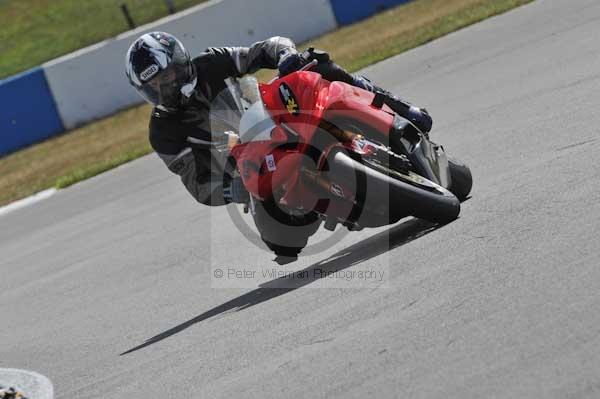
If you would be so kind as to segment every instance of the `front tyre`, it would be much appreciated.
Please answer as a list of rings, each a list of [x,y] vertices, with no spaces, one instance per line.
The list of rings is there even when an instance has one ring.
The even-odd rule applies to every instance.
[[[255,224],[263,241],[269,249],[279,256],[290,257],[297,257],[302,250],[307,245],[309,237],[313,235],[318,229],[321,223],[318,215],[312,212],[302,215],[289,215],[277,206],[274,199],[271,198],[263,202],[259,201],[255,201],[255,212],[253,216]]]

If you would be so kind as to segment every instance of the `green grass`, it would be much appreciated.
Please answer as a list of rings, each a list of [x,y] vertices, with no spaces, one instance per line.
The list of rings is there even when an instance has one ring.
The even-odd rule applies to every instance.
[[[152,149],[141,147],[121,154],[116,157],[89,165],[81,168],[77,168],[66,175],[58,178],[54,186],[59,189],[67,187],[76,183],[107,171],[121,165],[148,154]]]
[[[0,74],[1,79],[36,66],[44,62],[114,36],[130,29],[120,9],[120,4],[126,4],[134,20],[138,26],[155,20],[168,14],[165,0],[0,0]],[[176,9],[181,10],[206,0],[175,0]]]
[[[95,122],[66,134],[46,141],[0,159],[0,205],[7,203],[53,186],[62,188],[93,176],[114,167],[151,152],[147,137],[150,106],[142,105],[119,113],[103,120]],[[416,0],[410,3],[394,8],[356,24],[338,30],[300,46],[313,46],[328,50],[338,63],[353,71],[382,60],[489,17],[533,1],[529,0]],[[265,80],[273,72],[258,74]]]

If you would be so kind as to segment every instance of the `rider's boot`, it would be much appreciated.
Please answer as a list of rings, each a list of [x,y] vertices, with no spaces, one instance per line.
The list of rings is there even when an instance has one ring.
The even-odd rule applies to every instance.
[[[431,117],[426,109],[417,107],[398,97],[386,90],[373,84],[370,80],[363,76],[358,75],[354,75],[354,85],[374,93],[379,92],[384,96],[384,103],[390,107],[395,112],[415,125],[421,131],[426,134],[430,132],[432,127],[433,122]]]

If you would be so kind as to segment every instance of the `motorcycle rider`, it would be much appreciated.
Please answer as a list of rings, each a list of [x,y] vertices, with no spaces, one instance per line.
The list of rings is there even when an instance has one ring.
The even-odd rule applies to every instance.
[[[225,79],[253,73],[262,68],[278,69],[281,77],[294,72],[313,59],[320,61],[312,70],[321,74],[325,80],[344,82],[370,91],[383,93],[385,103],[424,132],[431,130],[432,120],[425,109],[415,107],[370,82],[366,77],[350,74],[330,60],[327,53],[311,49],[302,53],[298,52],[292,40],[284,37],[274,37],[254,43],[249,47],[217,47],[209,48],[193,59],[179,40],[170,34],[162,32],[152,32],[141,36],[130,47],[126,56],[126,74],[131,85],[150,103],[155,106],[150,119],[149,138],[151,145],[170,171],[180,176],[183,183],[192,196],[200,203],[213,206],[231,203],[247,203],[248,196],[241,179],[224,176],[221,170],[215,166],[210,150],[215,131],[211,132],[209,117],[211,102],[226,86]],[[282,235],[273,231],[266,221],[264,226],[257,225],[264,241],[277,255],[296,256],[306,244],[308,238],[318,227],[303,230],[299,237],[284,245],[274,243],[268,236]]]

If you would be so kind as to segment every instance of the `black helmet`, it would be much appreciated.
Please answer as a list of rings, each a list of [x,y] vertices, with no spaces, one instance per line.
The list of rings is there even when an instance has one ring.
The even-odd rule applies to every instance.
[[[168,33],[160,32],[152,32],[142,36],[131,45],[126,56],[126,74],[130,82],[147,101],[156,106],[175,109],[182,105],[194,92],[197,80],[195,68],[187,51],[178,39]]]

